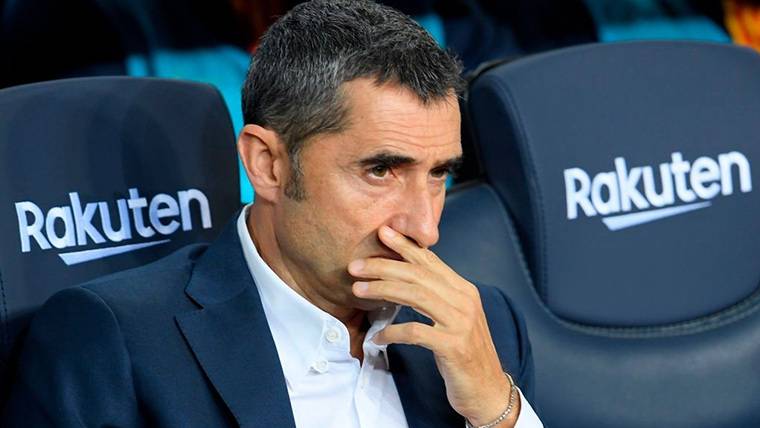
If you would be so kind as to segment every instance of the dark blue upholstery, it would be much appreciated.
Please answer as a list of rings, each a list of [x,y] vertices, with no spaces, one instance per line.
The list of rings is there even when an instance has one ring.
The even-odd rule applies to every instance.
[[[454,190],[447,199],[437,251],[459,271],[478,282],[501,286],[526,315],[535,358],[537,407],[548,427],[737,427],[760,426],[760,378],[756,373],[760,358],[760,263],[760,192],[756,162],[760,162],[760,55],[734,46],[697,43],[647,42],[577,47],[522,59],[493,69],[478,77],[471,85],[466,104],[487,177],[481,183]],[[670,167],[672,198],[664,191],[660,163]],[[588,202],[575,202],[584,198],[582,174],[588,175]],[[647,193],[643,177],[651,172],[655,186]],[[686,172],[678,154],[694,171]],[[623,196],[626,179],[631,183]]]
[[[96,277],[151,262],[188,243],[212,240],[238,206],[238,173],[233,133],[229,116],[218,91],[207,85],[164,80],[120,77],[60,80],[0,90],[0,207],[0,316],[0,385],[8,385],[9,362],[32,312],[54,292]]]

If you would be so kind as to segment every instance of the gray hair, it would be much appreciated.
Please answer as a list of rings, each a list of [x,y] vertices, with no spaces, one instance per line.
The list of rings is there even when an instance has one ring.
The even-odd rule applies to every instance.
[[[341,85],[358,78],[373,78],[377,84],[394,83],[411,90],[424,104],[444,99],[453,93],[460,94],[463,87],[460,63],[450,54],[439,47],[429,34],[409,17],[389,7],[365,0],[314,0],[297,6],[272,25],[263,37],[250,65],[242,94],[244,120],[246,124],[255,124],[274,130],[283,140],[290,159],[293,176],[285,190],[286,195],[299,201],[305,197],[301,183],[302,173],[299,160],[299,153],[308,139],[316,134],[340,132],[346,126],[347,108],[341,92]]]

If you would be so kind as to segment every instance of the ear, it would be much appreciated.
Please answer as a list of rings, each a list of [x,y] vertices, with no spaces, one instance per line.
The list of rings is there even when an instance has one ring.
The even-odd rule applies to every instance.
[[[237,147],[240,158],[245,168],[246,174],[256,193],[256,199],[262,199],[272,202],[276,201],[284,188],[287,178],[287,153],[276,132],[257,125],[250,124],[244,126],[238,139]]]

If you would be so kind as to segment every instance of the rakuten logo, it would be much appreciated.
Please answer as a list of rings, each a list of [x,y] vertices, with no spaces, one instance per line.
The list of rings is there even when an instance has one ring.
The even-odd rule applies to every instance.
[[[625,158],[619,157],[614,160],[615,171],[597,173],[592,180],[582,168],[571,168],[564,170],[567,216],[569,220],[577,219],[579,207],[587,217],[599,215],[606,216],[602,220],[609,229],[614,231],[708,207],[712,204],[710,200],[720,195],[725,196],[731,195],[735,192],[734,171],[739,178],[738,187],[743,194],[752,191],[750,163],[742,153],[734,151],[718,155],[717,160],[707,157],[699,157],[691,163],[683,160],[681,152],[672,153],[671,162],[659,164],[659,184],[655,183],[654,166],[633,167],[629,171]],[[621,214],[634,210],[640,210],[629,214]]]
[[[174,233],[181,227],[184,232],[194,228],[193,211],[200,214],[200,224],[205,229],[212,228],[212,223],[208,199],[200,190],[192,189],[177,192],[177,198],[167,194],[157,194],[150,201],[139,194],[138,189],[132,188],[128,190],[129,198],[116,200],[118,221],[112,216],[109,204],[104,201],[88,202],[83,207],[78,192],[69,193],[70,206],[54,206],[45,213],[35,202],[25,201],[15,203],[18,221],[21,251],[25,253],[32,251],[33,242],[42,250],[75,248],[92,244],[118,243],[136,238],[154,239],[151,241],[77,251],[64,252],[57,254],[68,266],[170,242],[170,239],[162,239]],[[94,223],[96,213],[99,221]],[[118,222],[119,228],[113,227]]]

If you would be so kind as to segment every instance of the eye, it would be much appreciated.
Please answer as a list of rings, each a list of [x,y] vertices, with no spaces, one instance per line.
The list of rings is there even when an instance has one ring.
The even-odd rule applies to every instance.
[[[431,171],[431,176],[436,179],[444,179],[448,177],[451,173],[450,169],[448,168],[442,168],[438,169],[435,169]]]
[[[377,165],[369,169],[369,173],[375,177],[380,178],[382,178],[386,176],[390,168],[384,165]]]

